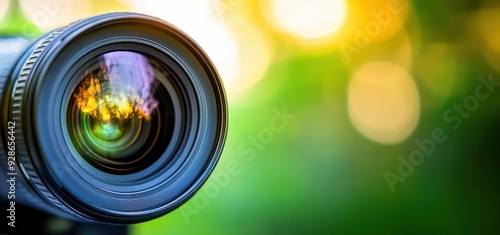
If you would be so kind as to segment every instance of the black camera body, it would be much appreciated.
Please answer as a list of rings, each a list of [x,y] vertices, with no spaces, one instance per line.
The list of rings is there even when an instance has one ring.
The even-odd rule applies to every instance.
[[[154,219],[175,209],[185,202],[201,187],[215,167],[223,147],[227,130],[227,105],[222,82],[212,62],[199,46],[185,34],[168,23],[153,17],[134,13],[112,13],[89,18],[50,32],[37,40],[20,53],[7,53],[2,57],[0,67],[0,142],[0,193],[8,205],[25,204],[53,214],[80,221],[116,224],[130,224]],[[23,39],[13,39],[14,45],[23,46]]]

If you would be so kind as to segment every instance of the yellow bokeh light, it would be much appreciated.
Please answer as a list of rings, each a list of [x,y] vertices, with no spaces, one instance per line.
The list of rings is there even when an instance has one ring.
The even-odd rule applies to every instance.
[[[398,33],[404,26],[412,6],[411,1],[407,0],[350,0],[351,12],[350,11],[349,25],[353,27],[350,29],[351,33],[349,43],[364,44],[366,40],[370,43],[380,42],[389,39]]]
[[[102,14],[112,12],[125,12],[130,11],[132,10],[128,4],[123,0],[109,0],[105,1],[99,0],[87,0],[87,4],[89,4],[90,2],[91,8],[91,14],[94,15]]]
[[[350,118],[354,126],[358,131],[369,139],[382,144],[393,144],[398,143],[406,139],[414,130],[417,126],[420,114],[420,103],[418,90],[412,78],[405,69],[399,66],[388,62],[372,62],[363,66],[356,71],[352,78],[349,86],[348,101],[348,109]]]
[[[342,26],[347,16],[347,5],[345,0],[296,0],[292,1],[282,0],[274,0],[272,6],[273,13],[277,21],[283,30],[291,34],[307,40],[326,37],[336,33]]]
[[[497,52],[500,52],[500,31],[496,30],[500,24],[500,8],[496,8],[492,9],[485,9],[478,12],[478,19],[479,29],[481,33],[489,48],[493,49]]]
[[[477,24],[479,32],[485,42],[481,49],[483,50],[483,53],[487,61],[492,67],[498,71],[500,71],[500,32],[496,29],[500,23],[500,8],[492,8],[488,9],[484,9],[477,12]]]

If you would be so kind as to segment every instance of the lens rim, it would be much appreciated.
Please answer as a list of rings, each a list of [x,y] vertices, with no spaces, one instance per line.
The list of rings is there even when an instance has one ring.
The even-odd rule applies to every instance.
[[[83,220],[110,223],[137,223],[155,218],[171,211],[187,201],[201,186],[213,170],[221,153],[227,131],[227,109],[226,98],[220,78],[213,64],[199,46],[185,34],[168,23],[153,17],[132,13],[113,13],[90,18],[76,23],[51,35],[50,40],[42,42],[33,52],[21,71],[30,70],[23,79],[27,83],[15,87],[12,93],[18,95],[22,107],[11,106],[11,116],[22,120],[22,135],[27,143],[19,149],[26,169],[25,174],[29,176],[31,184],[49,204]],[[117,44],[119,41],[154,48],[158,54],[166,56],[175,62],[186,76],[192,90],[189,100],[191,109],[182,110],[186,112],[198,111],[190,119],[191,128],[187,130],[187,141],[193,143],[192,147],[182,153],[187,155],[184,162],[174,161],[175,165],[180,165],[185,171],[178,170],[172,175],[160,183],[151,181],[152,175],[141,172],[133,175],[145,174],[142,179],[135,182],[147,188],[141,190],[136,186],[128,187],[128,191],[119,191],[127,186],[118,180],[113,187],[101,187],[94,185],[92,190],[98,190],[101,194],[86,199],[101,204],[97,206],[85,201],[87,187],[75,191],[65,178],[81,166],[64,158],[73,154],[66,146],[60,116],[51,114],[47,109],[59,114],[63,99],[60,92],[68,89],[67,74],[61,71],[69,71],[74,61],[68,59],[70,54],[84,55],[100,47],[107,48]],[[124,34],[107,41],[108,33]],[[110,199],[116,208],[109,207],[100,202],[109,202]],[[119,30],[124,30],[134,28],[132,36]],[[179,184],[186,185],[182,189],[175,191]],[[129,200],[131,196],[137,196],[141,200]],[[74,49],[78,45],[79,50]],[[193,174],[197,176],[189,178]]]

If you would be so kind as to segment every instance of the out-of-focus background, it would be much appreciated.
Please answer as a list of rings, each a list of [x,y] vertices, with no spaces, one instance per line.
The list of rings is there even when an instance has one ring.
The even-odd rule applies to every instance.
[[[16,12],[8,10],[10,0],[0,0],[0,33],[5,34],[23,34],[34,38],[50,30],[89,16],[112,11],[129,11],[150,14],[171,22],[190,35],[205,49],[216,65],[224,81],[228,96],[230,117],[228,138],[224,152],[214,173],[198,194],[182,207],[157,220],[131,226],[128,232],[133,235],[172,234],[493,234],[499,231],[500,211],[499,154],[500,108],[500,2],[493,0],[256,0],[191,0],[175,1],[131,0],[19,0],[22,12],[32,24],[16,24]]]

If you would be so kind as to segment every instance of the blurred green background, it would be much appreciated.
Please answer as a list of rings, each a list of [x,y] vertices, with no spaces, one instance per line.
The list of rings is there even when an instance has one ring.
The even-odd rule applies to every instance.
[[[498,234],[500,217],[500,184],[498,178],[500,167],[498,145],[500,125],[500,61],[500,2],[493,0],[421,0],[417,1],[397,0],[192,0],[179,1],[121,0],[100,1],[94,0],[20,0],[21,12],[8,11],[9,0],[0,0],[0,33],[5,34],[22,34],[34,37],[55,28],[89,16],[112,11],[135,11],[157,16],[173,23],[196,39],[214,61],[223,78],[228,95],[230,117],[228,138],[224,152],[214,173],[198,194],[182,207],[157,220],[131,226],[130,234],[169,234]],[[16,22],[16,15],[21,13],[31,20],[30,24]]]

